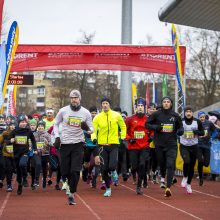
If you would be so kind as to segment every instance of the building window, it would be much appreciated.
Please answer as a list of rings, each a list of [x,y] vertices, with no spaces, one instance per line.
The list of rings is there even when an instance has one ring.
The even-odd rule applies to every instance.
[[[37,102],[45,102],[45,98],[43,97],[39,97],[41,98],[37,98]]]

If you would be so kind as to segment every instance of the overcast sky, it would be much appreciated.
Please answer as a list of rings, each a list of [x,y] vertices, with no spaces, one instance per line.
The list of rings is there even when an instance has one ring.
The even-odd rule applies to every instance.
[[[20,35],[19,44],[73,44],[80,40],[82,35],[80,30],[90,33],[95,32],[94,44],[121,44],[121,5],[122,0],[5,0],[4,13],[8,18],[4,24],[4,29],[8,32],[10,24],[15,20],[17,21],[20,29]],[[168,0],[133,0],[133,37],[132,44],[138,44],[141,42],[146,42],[146,35],[152,36],[153,40],[160,45],[166,44],[170,39],[170,25],[164,26],[166,25],[158,20],[158,11]]]

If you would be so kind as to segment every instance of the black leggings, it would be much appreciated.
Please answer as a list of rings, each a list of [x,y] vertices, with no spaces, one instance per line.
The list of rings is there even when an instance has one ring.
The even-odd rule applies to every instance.
[[[177,153],[177,145],[171,145],[168,147],[160,146],[156,146],[155,150],[156,150],[157,159],[160,169],[161,175],[164,179],[167,171],[167,187],[169,188],[171,187],[174,174],[175,170],[175,165]]]
[[[12,180],[13,172],[15,168],[14,159],[13,157],[4,157],[5,167],[5,173],[7,185],[11,185]]]
[[[180,150],[181,156],[184,162],[183,165],[183,175],[188,178],[187,180],[187,184],[191,184],[192,179],[194,174],[194,168],[196,161],[197,157],[197,153],[198,145],[189,146],[185,146],[181,144],[180,146]]]
[[[210,162],[210,149],[206,148],[202,148],[198,147],[198,151],[197,155],[198,161],[198,168],[199,178],[202,179],[203,177],[203,166],[208,167]]]
[[[149,149],[143,149],[139,150],[131,150],[129,151],[131,164],[132,173],[138,173],[138,178],[137,187],[141,187],[142,182],[144,178],[145,172],[145,170],[146,160],[149,159]]]
[[[72,144],[61,144],[60,154],[61,156],[61,172],[62,176],[65,180],[67,177],[70,188],[70,192],[74,194],[77,190],[77,186],[79,181],[80,175],[80,171],[82,167],[83,157],[84,151],[83,146],[83,142],[78,142],[80,143]]]
[[[101,170],[103,179],[105,182],[107,188],[110,188],[110,182],[111,178],[109,174],[112,171],[116,170],[118,162],[118,145],[113,145],[109,146],[100,146],[99,152],[100,152],[99,154],[101,158]]]
[[[43,178],[43,182],[46,182],[48,171],[49,156],[50,155],[45,155],[47,156],[41,156],[41,162],[42,170]]]

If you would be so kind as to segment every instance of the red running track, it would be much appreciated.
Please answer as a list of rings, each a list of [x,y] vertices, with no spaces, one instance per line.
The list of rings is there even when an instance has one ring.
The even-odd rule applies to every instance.
[[[192,187],[194,191],[191,195],[186,194],[185,190],[179,186],[181,179],[178,179],[178,183],[172,187],[172,198],[164,198],[164,191],[160,189],[158,184],[153,184],[149,183],[149,188],[144,189],[144,196],[139,196],[135,194],[135,187],[130,180],[125,183],[121,180],[121,185],[117,187],[112,186],[112,197],[108,198],[103,198],[103,191],[98,188],[93,190],[85,182],[80,182],[78,192],[76,199],[77,205],[68,207],[65,192],[61,191],[56,191],[52,185],[45,190],[40,187],[34,191],[29,188],[25,188],[21,196],[16,196],[16,185],[13,193],[6,193],[4,188],[0,190],[0,220],[9,220],[14,219],[18,220],[53,219],[64,219],[97,220],[124,219],[129,220],[138,219],[179,219],[210,219],[214,220],[220,219],[220,182],[205,181],[203,187],[199,187],[196,179],[193,179]]]

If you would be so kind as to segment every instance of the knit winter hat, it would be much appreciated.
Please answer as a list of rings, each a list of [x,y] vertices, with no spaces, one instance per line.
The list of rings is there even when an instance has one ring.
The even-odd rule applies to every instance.
[[[206,113],[202,111],[201,111],[199,112],[198,113],[198,118],[202,116],[206,116]]]
[[[39,125],[43,125],[45,129],[46,125],[46,123],[45,122],[41,120],[41,122],[40,120],[37,124],[37,128]]]
[[[33,125],[31,124],[37,125],[37,121],[35,119],[31,119],[29,122],[29,125]]]
[[[193,113],[193,108],[189,105],[184,108],[184,112],[188,111],[192,111]]]
[[[76,90],[72,90],[70,93],[69,97],[71,98],[78,97],[81,101],[81,95],[80,91]]]

